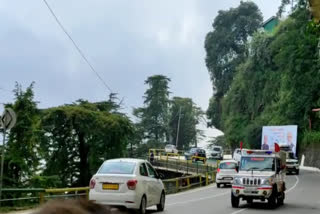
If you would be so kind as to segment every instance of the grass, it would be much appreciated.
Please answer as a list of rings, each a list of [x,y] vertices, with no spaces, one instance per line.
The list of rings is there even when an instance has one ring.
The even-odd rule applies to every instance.
[[[16,211],[20,211],[27,210],[35,208],[39,206],[39,204],[35,204],[33,205],[28,205],[16,207],[1,206],[0,209],[0,213],[7,213]]]

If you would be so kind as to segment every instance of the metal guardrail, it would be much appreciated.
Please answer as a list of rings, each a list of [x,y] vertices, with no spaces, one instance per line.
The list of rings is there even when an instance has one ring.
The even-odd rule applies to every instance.
[[[208,173],[207,173],[204,178],[202,175],[195,175],[183,177],[176,178],[163,180],[163,181],[165,188],[167,194],[177,193],[178,192],[194,188],[209,185],[210,183],[214,183],[215,179],[215,176],[212,175],[211,178]]]
[[[88,199],[89,187],[80,187],[78,188],[57,188],[53,189],[35,188],[7,188],[3,189],[4,194],[5,193],[15,193],[21,195],[16,198],[9,198],[1,199],[0,202],[11,202],[29,200],[34,200],[38,202],[40,204],[44,203],[46,199],[55,198],[62,198],[77,197],[81,197],[85,196]],[[69,194],[72,193],[74,194]]]

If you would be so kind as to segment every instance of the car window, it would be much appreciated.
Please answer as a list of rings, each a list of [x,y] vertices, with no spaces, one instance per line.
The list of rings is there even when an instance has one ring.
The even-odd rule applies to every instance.
[[[217,148],[212,149],[215,151],[220,152],[221,150],[222,149],[215,147]]]
[[[116,162],[105,162],[101,167],[98,172],[100,174],[133,174],[135,169],[136,163],[132,162],[120,161]]]
[[[148,176],[148,172],[146,167],[144,163],[143,162],[140,166],[140,175],[144,176]]]
[[[149,173],[149,177],[156,178],[157,177],[157,173],[152,166],[148,163],[147,162],[147,166]]]
[[[232,162],[223,162],[225,163],[220,163],[219,168],[222,169],[236,169],[237,165],[236,163]]]

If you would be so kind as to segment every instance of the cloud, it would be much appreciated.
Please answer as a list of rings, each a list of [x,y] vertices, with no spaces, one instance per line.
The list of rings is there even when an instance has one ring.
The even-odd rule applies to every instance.
[[[79,45],[89,60],[102,77],[114,91],[119,93],[120,98],[125,97],[125,103],[130,108],[125,111],[131,111],[130,106],[141,106],[143,101],[142,97],[146,88],[143,81],[149,76],[155,74],[163,74],[171,78],[170,89],[174,96],[181,96],[190,97],[205,110],[212,93],[212,87],[204,61],[205,53],[203,46],[206,33],[212,29],[212,22],[218,10],[237,6],[241,0],[227,0],[223,1],[201,0],[173,0],[154,1],[146,0],[134,1],[130,0],[110,1],[47,0],[68,31]],[[33,81],[37,82],[35,88],[36,98],[40,103],[40,107],[50,107],[72,102],[80,98],[87,99],[93,101],[106,99],[108,92],[76,51],[70,41],[58,26],[42,1],[36,0],[23,1],[15,0],[2,0],[0,6],[0,61],[0,74],[3,81],[0,86],[8,90],[13,89],[15,81],[27,86]],[[269,1],[257,0],[258,5],[263,6],[262,10],[267,18],[275,13],[279,3],[275,0]],[[1,92],[0,102],[12,102],[12,94]]]

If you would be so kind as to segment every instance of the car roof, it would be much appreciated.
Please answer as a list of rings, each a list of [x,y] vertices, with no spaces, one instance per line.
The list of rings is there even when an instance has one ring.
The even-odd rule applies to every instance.
[[[119,158],[117,159],[112,159],[104,161],[104,163],[107,162],[127,162],[138,163],[142,163],[147,161],[142,159],[125,158]]]

